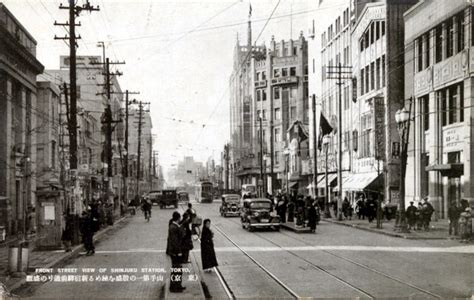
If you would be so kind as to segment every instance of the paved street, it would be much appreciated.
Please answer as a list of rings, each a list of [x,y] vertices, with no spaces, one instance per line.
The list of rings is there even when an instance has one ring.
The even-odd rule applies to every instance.
[[[242,229],[238,218],[223,218],[218,215],[219,202],[211,204],[194,204],[202,218],[211,218],[220,273],[223,280],[214,272],[210,274],[196,273],[204,282],[209,294],[215,298],[227,297],[223,283],[236,298],[274,297],[281,298],[303,297],[326,298],[380,298],[395,297],[428,298],[467,297],[472,296],[472,277],[474,247],[447,240],[407,240],[373,233],[329,223],[322,223],[315,234],[299,234],[287,231],[276,232],[266,231],[248,232]],[[143,277],[142,268],[165,268],[167,264],[165,254],[167,224],[173,209],[162,210],[154,207],[151,222],[147,224],[140,213],[115,228],[96,247],[96,254],[91,257],[82,255],[66,263],[65,268],[107,268],[106,274],[111,275],[111,268],[138,268],[137,280],[133,282],[73,282],[63,283],[55,282],[29,284],[27,288],[22,288],[18,296],[34,298],[61,298],[66,297],[89,298],[140,298],[177,297],[164,291],[165,281],[144,282]],[[188,287],[184,297],[202,297],[201,287],[198,282],[187,281],[184,285]],[[199,245],[196,241],[192,259],[200,265]]]

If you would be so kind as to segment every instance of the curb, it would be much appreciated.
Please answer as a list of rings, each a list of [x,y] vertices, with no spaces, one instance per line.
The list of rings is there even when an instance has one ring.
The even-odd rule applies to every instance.
[[[302,227],[305,229],[298,229],[285,224],[286,223],[282,223],[281,226],[283,228],[287,230],[292,231],[298,233],[311,233],[311,230],[307,227]]]
[[[406,239],[411,240],[450,240],[454,238],[448,237],[423,237],[409,236],[407,235],[394,232],[388,232],[377,229],[369,228],[360,225],[344,223],[342,222],[329,219],[323,219],[324,221],[335,224],[343,226],[351,227],[357,229],[379,234],[382,234],[388,236]]]
[[[42,268],[52,268],[57,265],[70,258],[77,256],[84,248],[82,244],[79,244],[74,247],[71,252],[64,252],[64,255],[63,255],[57,259],[46,265]],[[94,242],[99,240],[105,233],[113,229],[115,225],[119,224],[129,217],[128,216],[124,216],[119,219],[111,226],[109,226],[96,234],[93,238]],[[19,288],[24,284],[26,283],[26,278],[20,278],[22,279],[10,286],[7,286],[8,291],[12,292],[13,291]]]

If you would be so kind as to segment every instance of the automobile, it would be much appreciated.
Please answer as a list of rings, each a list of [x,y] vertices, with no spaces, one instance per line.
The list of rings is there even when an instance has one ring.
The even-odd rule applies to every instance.
[[[152,205],[158,205],[159,199],[162,195],[162,191],[160,190],[153,190],[149,192],[147,196],[150,200],[152,203]]]
[[[243,200],[241,212],[241,222],[242,228],[252,231],[256,228],[271,228],[277,231],[280,229],[281,223],[280,217],[276,215],[273,211],[273,206],[271,200],[266,198],[248,198]]]
[[[178,208],[178,198],[177,193],[175,189],[167,189],[161,191],[161,195],[158,199],[158,204],[161,209],[162,209],[168,206],[174,206],[174,208]]]
[[[178,201],[183,202],[189,202],[189,196],[188,192],[184,191],[181,191],[177,193],[178,197]]]
[[[239,216],[240,214],[240,196],[237,194],[223,194],[221,198],[221,205],[219,209],[220,211],[221,216],[225,217],[230,216]]]

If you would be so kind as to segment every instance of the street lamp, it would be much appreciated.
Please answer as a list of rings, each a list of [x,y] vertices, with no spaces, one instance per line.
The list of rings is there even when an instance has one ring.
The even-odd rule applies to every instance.
[[[264,186],[263,193],[262,197],[265,197],[268,192],[268,178],[266,178],[267,176],[267,162],[270,158],[270,155],[266,154],[263,155],[263,159],[264,165],[263,163],[264,175],[264,182],[263,180]]]
[[[410,124],[411,102],[410,100],[409,111],[404,107],[396,112],[395,117],[398,126],[398,130],[400,135],[400,176],[399,199],[399,215],[398,230],[401,232],[409,232],[407,225],[405,211],[405,180],[407,161],[407,153],[408,143]]]
[[[286,181],[286,191],[287,197],[289,194],[289,160],[290,150],[287,148],[286,147],[284,151],[285,159],[285,163]]]

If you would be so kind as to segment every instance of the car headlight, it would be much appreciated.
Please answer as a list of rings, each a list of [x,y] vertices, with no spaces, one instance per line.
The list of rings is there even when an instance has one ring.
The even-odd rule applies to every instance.
[[[253,212],[253,216],[258,217],[259,216],[259,212]]]

